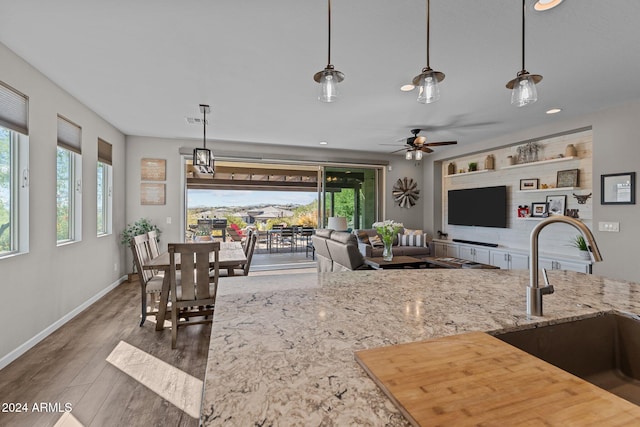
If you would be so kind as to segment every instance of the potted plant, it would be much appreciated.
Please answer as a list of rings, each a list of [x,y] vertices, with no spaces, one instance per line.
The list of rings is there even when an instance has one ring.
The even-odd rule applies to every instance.
[[[577,235],[571,242],[571,246],[573,246],[579,249],[581,257],[588,260],[591,259],[588,246],[583,236],[581,235]]]
[[[151,221],[145,218],[141,218],[134,222],[127,225],[121,234],[121,244],[130,247],[130,243],[133,238],[138,235],[144,234],[150,231],[155,230],[160,236],[161,230],[157,226],[151,223]],[[129,274],[129,281],[131,281],[133,274],[135,274],[135,262],[133,262],[133,266],[132,271],[133,273]]]
[[[469,169],[470,173],[472,171],[477,171],[477,162],[470,162],[469,165]]]

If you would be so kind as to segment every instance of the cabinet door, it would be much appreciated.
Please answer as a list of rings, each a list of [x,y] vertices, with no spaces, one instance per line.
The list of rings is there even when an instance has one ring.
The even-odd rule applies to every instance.
[[[484,264],[489,264],[490,260],[490,251],[489,249],[481,248],[474,248],[474,261],[477,262]]]
[[[527,270],[529,267],[529,259],[527,255],[510,253],[509,256],[510,265],[510,269],[520,269]]]
[[[436,242],[433,243],[434,249],[435,257],[446,257],[446,245],[442,243]]]
[[[462,259],[473,261],[475,261],[474,250],[474,248],[466,246],[459,246],[458,253],[458,257]]]
[[[509,253],[504,251],[494,250],[490,250],[490,260],[489,264],[499,267],[501,269],[510,269],[509,257]]]
[[[456,245],[447,244],[445,245],[446,253],[445,257],[451,257],[455,258],[459,257],[459,253],[458,246]]]
[[[563,270],[574,271],[584,273],[589,273],[588,265],[583,264],[581,263],[577,263],[569,261],[562,260],[560,261],[556,261],[557,267],[555,268]]]

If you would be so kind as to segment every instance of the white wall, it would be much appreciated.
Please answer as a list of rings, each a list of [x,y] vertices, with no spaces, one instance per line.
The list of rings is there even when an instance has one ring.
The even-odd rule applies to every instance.
[[[113,144],[114,198],[113,229],[120,230],[124,223],[125,170],[124,165],[124,135],[87,108],[0,43],[0,80],[29,96],[29,150],[30,166],[29,211],[30,251],[26,254],[0,259],[0,273],[2,288],[0,303],[0,323],[3,327],[0,343],[0,368],[36,341],[35,337],[54,325],[83,304],[116,284],[124,272],[122,252],[115,235],[96,238],[96,189],[97,139],[101,138]],[[56,169],[57,113],[82,126],[83,198],[83,241],[60,247],[56,247]]]
[[[621,205],[617,206],[600,204],[600,174],[639,171],[638,160],[640,156],[640,145],[637,138],[640,133],[640,100],[595,113],[572,118],[563,118],[561,113],[556,117],[550,116],[548,125],[525,129],[515,133],[465,146],[455,146],[450,149],[436,153],[428,158],[429,164],[425,164],[424,187],[432,189],[427,204],[433,203],[434,209],[425,209],[424,223],[427,229],[438,229],[441,220],[438,216],[438,212],[441,208],[440,193],[442,185],[440,163],[452,158],[463,156],[470,153],[485,151],[497,147],[502,147],[584,128],[592,127],[593,172],[592,179],[593,197],[592,201],[593,215],[593,231],[604,258],[603,262],[594,264],[594,273],[614,278],[640,282],[640,265],[637,261],[635,246],[640,236],[640,199],[636,205]],[[620,221],[620,233],[601,232],[597,230],[599,221]]]

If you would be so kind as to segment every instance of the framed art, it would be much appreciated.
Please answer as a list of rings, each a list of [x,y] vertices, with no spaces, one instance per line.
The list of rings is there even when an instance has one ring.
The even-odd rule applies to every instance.
[[[629,172],[623,173],[601,175],[601,204],[635,204],[635,172]]]
[[[546,197],[547,207],[549,215],[565,215],[566,209],[566,195],[550,195]]]
[[[140,186],[140,197],[141,205],[165,205],[165,184],[147,183],[141,183]]]
[[[534,217],[544,217],[548,216],[547,207],[547,203],[543,202],[533,202],[531,206],[531,216]]]
[[[166,160],[162,159],[156,159],[143,158],[141,161],[141,181],[164,181],[166,178]]]
[[[572,169],[570,170],[563,170],[557,172],[557,179],[556,186],[557,188],[572,187],[579,187],[579,169]]]
[[[522,191],[538,189],[539,183],[539,179],[535,178],[530,178],[532,179],[521,179],[520,182],[520,190]]]

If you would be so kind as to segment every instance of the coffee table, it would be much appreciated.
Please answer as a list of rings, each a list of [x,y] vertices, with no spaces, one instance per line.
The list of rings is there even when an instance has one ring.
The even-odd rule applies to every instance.
[[[380,269],[396,269],[408,267],[413,268],[418,268],[421,266],[426,266],[427,262],[424,260],[409,256],[394,256],[391,261],[386,261],[381,257],[366,257],[364,263],[377,270]]]
[[[427,263],[431,267],[436,267],[454,269],[466,268],[475,269],[499,269],[499,267],[458,258],[444,257],[424,257],[423,262]]]

